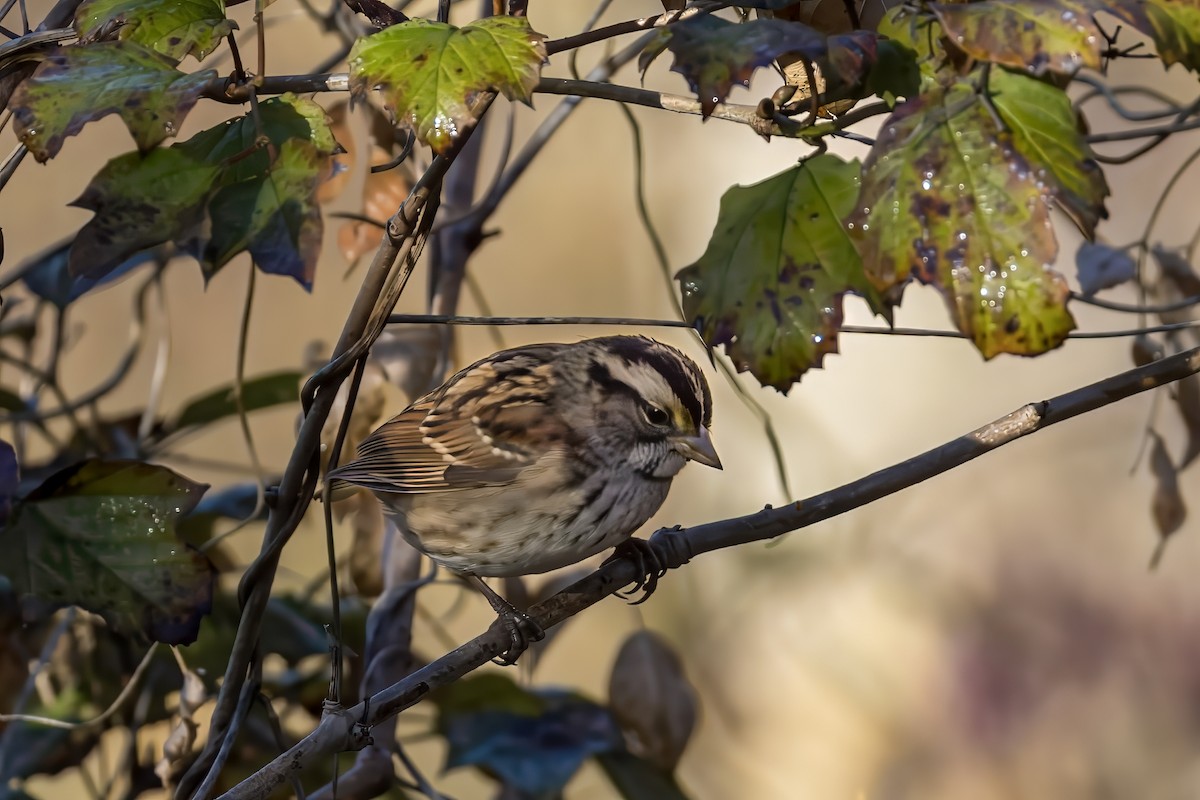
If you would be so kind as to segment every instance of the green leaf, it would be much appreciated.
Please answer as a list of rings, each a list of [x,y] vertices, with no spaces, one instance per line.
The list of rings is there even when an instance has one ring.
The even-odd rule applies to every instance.
[[[935,85],[945,80],[948,72],[951,80],[958,78],[953,70],[944,69],[951,57],[944,46],[944,31],[932,15],[919,13],[905,4],[900,4],[885,14],[878,27],[878,33],[899,48],[912,52],[917,72],[918,88]],[[914,92],[903,96],[910,97],[916,96]]]
[[[263,271],[291,276],[309,289],[318,257],[323,226],[314,197],[317,186],[328,174],[328,158],[338,148],[320,105],[287,94],[259,103],[257,118],[248,115],[201,132],[187,141],[141,156],[133,152],[116,158],[102,169],[76,204],[97,212],[72,245],[69,263],[72,274],[97,278],[109,273],[133,253],[163,242],[172,242],[201,261],[207,275],[213,275],[239,253],[248,250]],[[260,127],[266,143],[259,140]]]
[[[842,221],[853,209],[858,190],[859,164],[822,154],[756,185],[730,188],[723,196],[715,230],[701,259],[676,275],[681,284],[684,311],[710,345],[722,345],[739,370],[749,370],[763,384],[784,392],[809,368],[821,366],[825,354],[837,351],[837,336],[842,320],[842,297],[849,290],[867,295],[877,311],[884,312],[883,305],[865,276],[859,256]]]
[[[1086,0],[1056,0],[1052,2],[1030,2],[1026,0],[982,0],[982,2],[933,4],[932,8],[953,43],[972,58],[1026,70],[1038,76],[1048,71],[1063,74],[1074,74],[1081,66],[1099,70],[1104,39],[1093,18],[1094,4]]]
[[[460,28],[423,19],[413,19],[358,40],[349,55],[352,91],[359,95],[372,88],[382,88],[388,110],[400,121],[413,128],[419,138],[441,154],[477,122],[470,108],[477,93],[494,89],[509,98],[528,102],[538,81],[546,54],[543,35],[533,31],[525,17],[499,16],[478,20]]]
[[[83,227],[70,247],[67,270],[71,276],[95,281],[107,276],[141,250],[172,241],[186,248],[203,234],[207,220],[206,205],[221,172],[220,165],[208,163],[204,156],[184,143],[145,154],[128,153],[109,161],[93,179],[73,205],[96,212],[96,216]]]
[[[673,25],[667,46],[674,56],[672,70],[684,76],[700,101],[703,116],[708,117],[719,103],[724,101],[735,83],[747,86],[752,75],[758,68],[768,65],[783,53],[800,53],[811,60],[826,53],[826,40],[822,34],[801,23],[771,18],[761,18],[745,23],[734,23],[712,15],[701,15]]]
[[[305,375],[295,371],[286,371],[260,376],[244,382],[242,395],[244,407],[247,412],[258,410],[278,405],[295,403],[298,397],[299,387]],[[206,425],[221,419],[236,415],[235,386],[230,385],[210,392],[187,403],[173,422],[167,426],[168,430],[178,430],[186,427]]]
[[[240,252],[249,251],[259,268],[268,273],[294,276],[305,286],[311,286],[323,232],[323,223],[315,196],[316,189],[325,177],[323,169],[327,156],[306,140],[291,139],[280,144],[278,156],[264,176],[233,184],[217,193],[210,204],[211,237],[204,249],[202,258],[213,274]]]
[[[1093,158],[1084,137],[1082,120],[1065,92],[1053,85],[1026,75],[995,68],[990,74],[988,85],[991,101],[1011,134],[1013,147],[1034,169],[1040,180],[1043,176],[1050,183],[1057,203],[1076,223],[1088,238],[1093,238],[1098,221],[1108,216],[1103,203],[1109,192],[1103,171]]]
[[[545,704],[541,698],[514,683],[510,677],[493,672],[480,674],[463,679],[438,690],[431,698],[439,710],[439,716],[450,717],[487,710],[527,716],[536,716],[544,710]]]
[[[180,542],[173,532],[175,521],[194,507],[207,487],[191,481],[166,468],[138,462],[90,460],[69,468],[49,478],[17,507],[12,523],[0,535],[7,554],[4,568],[17,590],[35,604],[78,605],[102,616],[118,631],[172,644],[194,641],[202,618],[210,609],[215,573],[207,557]]]
[[[626,752],[616,751],[597,755],[596,759],[623,800],[687,800],[687,796],[679,786],[673,775],[663,772],[647,761]]]
[[[907,98],[916,96],[920,91],[921,75],[916,52],[900,43],[885,39],[877,42],[877,57],[867,74],[865,88],[871,93],[891,103],[900,97]]]
[[[1167,65],[1179,63],[1192,71],[1200,71],[1200,0],[1119,0],[1111,5],[1105,5],[1104,9],[1153,39],[1160,58]]]
[[[122,40],[134,41],[177,61],[190,54],[200,61],[214,50],[238,25],[227,19],[224,0],[88,0],[79,7],[74,21],[81,41],[88,42],[109,37],[114,32]]]
[[[859,206],[849,222],[869,277],[879,289],[896,298],[911,276],[942,290],[957,328],[972,339],[986,359],[1003,352],[1033,355],[1058,347],[1075,324],[1065,305],[1069,290],[1063,277],[1048,269],[1058,250],[1049,215],[1047,188],[1038,178],[1036,169],[1015,149],[1011,136],[1000,129],[972,86],[962,83],[943,89],[939,87],[901,105],[886,122],[864,166]]]
[[[45,162],[59,152],[66,137],[79,133],[85,124],[113,113],[120,115],[141,151],[147,151],[175,133],[186,115],[216,73],[210,69],[187,75],[178,71],[167,58],[133,42],[102,42],[91,45],[59,48],[46,56],[31,76],[18,86],[11,99],[16,134],[38,161]]]

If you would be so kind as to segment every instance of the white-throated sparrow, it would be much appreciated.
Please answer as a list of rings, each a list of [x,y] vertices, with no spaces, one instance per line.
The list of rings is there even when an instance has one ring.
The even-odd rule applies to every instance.
[[[480,577],[526,575],[561,568],[623,543],[662,506],[673,478],[689,460],[721,468],[709,434],[713,401],[705,378],[695,362],[676,349],[645,337],[621,335],[576,342],[532,345],[502,351],[468,366],[372,433],[359,447],[356,458],[330,472],[330,480],[365,487],[377,495],[407,541],[438,564],[474,580],[508,626],[513,643],[504,660],[511,662],[525,646],[526,629],[537,639],[542,631],[485,585]]]

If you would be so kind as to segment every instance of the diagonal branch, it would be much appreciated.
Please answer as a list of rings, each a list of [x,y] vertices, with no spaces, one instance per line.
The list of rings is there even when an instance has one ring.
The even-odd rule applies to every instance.
[[[1200,347],[1140,367],[1041,402],[1030,403],[993,422],[920,455],[824,493],[778,508],[768,508],[750,515],[700,525],[688,530],[661,530],[650,539],[663,562],[677,568],[701,553],[771,538],[838,516],[962,465],[1001,446],[1065,420],[1200,372]],[[364,730],[417,703],[436,688],[447,685],[488,662],[508,646],[508,633],[496,622],[488,631],[370,698],[369,702],[324,718],[315,730],[300,742],[223,796],[232,800],[263,798],[290,776],[314,760],[354,746]],[[595,572],[528,611],[544,629],[560,623],[637,579],[638,569],[630,558],[610,561]]]

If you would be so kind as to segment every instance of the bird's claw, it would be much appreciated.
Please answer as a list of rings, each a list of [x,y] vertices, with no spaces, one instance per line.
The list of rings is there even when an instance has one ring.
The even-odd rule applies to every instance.
[[[643,604],[656,590],[659,579],[665,575],[667,570],[654,547],[647,540],[631,537],[615,547],[613,554],[604,563],[623,558],[631,558],[637,565],[639,576],[633,583],[631,590],[614,592],[632,605]],[[633,599],[640,591],[642,596]]]
[[[510,646],[501,654],[493,658],[492,662],[501,666],[510,666],[515,664],[520,656],[527,650],[531,643],[541,641],[546,635],[544,630],[533,618],[510,605],[507,609],[497,609],[498,620],[506,629],[510,638]]]

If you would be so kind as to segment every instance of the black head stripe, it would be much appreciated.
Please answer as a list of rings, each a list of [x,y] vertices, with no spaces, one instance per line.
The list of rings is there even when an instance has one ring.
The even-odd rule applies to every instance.
[[[711,422],[712,405],[710,392],[706,381],[696,365],[678,350],[645,337],[631,336],[615,336],[605,338],[605,348],[629,363],[643,363],[660,374],[688,412],[695,426],[708,426]]]

